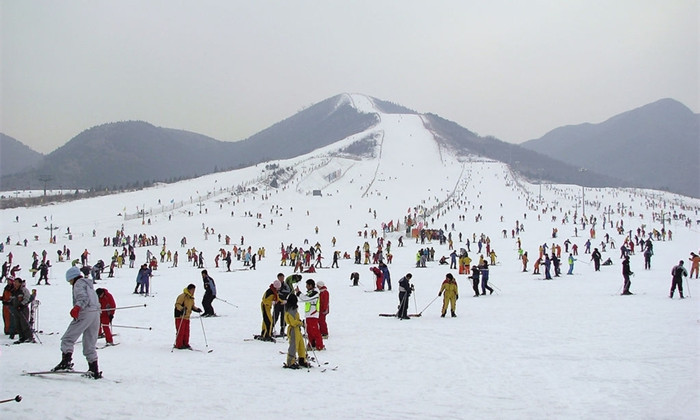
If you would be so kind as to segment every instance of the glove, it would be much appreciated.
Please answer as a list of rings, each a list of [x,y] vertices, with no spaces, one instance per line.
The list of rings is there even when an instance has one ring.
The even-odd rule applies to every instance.
[[[441,293],[439,293],[438,296],[441,296]]]
[[[197,313],[201,313],[202,311],[202,309],[198,308],[194,308],[193,311]]]
[[[110,323],[111,323],[114,317],[114,316],[115,315],[111,314],[110,313],[109,318]]]
[[[459,298],[459,295],[456,295],[456,300],[460,299]]]
[[[77,305],[76,305],[70,310],[70,314],[72,318],[77,319],[79,316],[79,312],[80,314],[81,307]]]

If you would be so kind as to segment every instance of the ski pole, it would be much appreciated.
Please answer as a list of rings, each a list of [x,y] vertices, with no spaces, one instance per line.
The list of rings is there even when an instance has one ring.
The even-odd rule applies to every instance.
[[[208,341],[206,335],[206,333],[204,327],[202,316],[199,316],[200,321],[203,333],[203,334],[205,341],[205,345],[207,349],[209,349],[208,345]]]
[[[8,399],[2,400],[0,400],[0,403],[5,403],[13,401],[20,402],[22,401],[22,399],[21,395],[17,395],[16,397]]]
[[[489,282],[489,285],[493,287],[500,292],[501,290],[501,289],[491,282]]]
[[[214,298],[223,302],[236,308],[238,308],[238,306],[229,302],[224,299],[218,298],[220,297],[216,297]]]
[[[118,325],[111,325],[112,328],[122,328],[137,329],[141,329],[152,330],[152,327],[144,327],[136,326]]]
[[[418,316],[421,316],[423,312],[437,300],[440,296],[436,296],[423,310],[418,313]]]
[[[416,296],[415,292],[413,293],[414,299],[414,306],[416,311],[418,311],[417,302]]]
[[[145,307],[148,305],[146,304],[143,304],[139,305],[135,305],[127,306],[112,308],[103,309],[100,311],[114,310],[127,309],[134,308]]]
[[[145,307],[148,305],[146,304],[143,304],[139,305],[135,305],[127,306],[112,308],[106,308],[98,310],[90,310],[86,312],[103,312],[113,310],[125,309],[136,308]]]
[[[686,282],[688,294],[689,299],[690,298],[692,297],[691,295],[690,286],[689,288],[690,282],[690,278],[686,278]]]

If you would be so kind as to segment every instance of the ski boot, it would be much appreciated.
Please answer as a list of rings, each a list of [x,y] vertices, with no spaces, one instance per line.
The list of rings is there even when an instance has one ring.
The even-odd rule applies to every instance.
[[[298,361],[298,366],[309,368],[312,366],[307,362],[305,358],[299,358]]]
[[[451,311],[451,316],[453,317],[457,317],[456,313],[453,311]]]
[[[98,368],[98,361],[96,360],[92,362],[89,362],[89,368],[88,373],[87,371],[88,376],[94,379],[99,379],[102,377],[102,373]]]
[[[63,353],[61,362],[52,369],[52,371],[61,371],[72,370],[73,366],[72,359],[72,353]]]

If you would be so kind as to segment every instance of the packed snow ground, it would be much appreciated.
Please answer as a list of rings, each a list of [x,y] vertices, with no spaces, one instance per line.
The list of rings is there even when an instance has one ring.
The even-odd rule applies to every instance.
[[[578,236],[574,236],[573,212],[581,213],[581,186],[533,185],[514,177],[502,163],[458,160],[434,144],[417,115],[381,115],[381,123],[364,133],[379,138],[375,157],[359,160],[329,154],[362,136],[297,159],[277,163],[296,171],[280,189],[265,188],[263,165],[136,192],[41,207],[0,211],[0,238],[11,237],[2,259],[12,252],[30,289],[38,289],[40,344],[9,345],[9,337],[0,339],[0,400],[22,394],[23,402],[0,404],[3,418],[129,419],[134,418],[478,418],[573,418],[692,419],[700,411],[700,311],[695,298],[669,300],[670,268],[700,248],[698,200],[650,191],[585,189],[586,214],[598,217],[596,247],[608,232],[619,249],[624,237],[601,223],[609,207],[613,224],[623,221],[627,230],[661,228],[661,223],[652,221],[652,213],[661,210],[694,220],[691,228],[671,216],[672,241],[656,241],[651,270],[644,270],[641,252],[632,255],[632,296],[619,296],[622,280],[618,248],[602,254],[615,262],[596,273],[582,248],[589,232],[578,223]],[[326,282],[331,296],[327,350],[316,354],[321,366],[297,371],[282,369],[287,342],[244,341],[261,331],[260,299],[279,271],[289,276],[293,267],[280,267],[280,244],[308,247],[320,242],[326,268],[335,249],[351,254],[367,240],[375,250],[376,240],[357,236],[391,221],[400,222],[426,208],[428,228],[448,226],[458,251],[472,235],[489,235],[499,263],[490,270],[495,294],[474,298],[468,278],[436,262],[451,251],[437,242],[419,244],[402,230],[383,235],[392,242],[392,292],[364,293],[374,288],[368,266],[341,259],[339,267],[303,276]],[[97,281],[113,294],[119,306],[146,304],[144,308],[118,310],[113,324],[153,329],[114,328],[119,346],[99,350],[99,363],[106,379],[97,381],[74,376],[27,377],[21,372],[51,369],[60,359],[59,339],[70,321],[71,291],[63,276],[70,263],[56,263],[56,250],[66,245],[75,259],[88,248],[91,264],[102,258],[107,264],[115,249],[101,244],[123,226],[126,234],[166,237],[168,250],[180,252],[179,268],[162,262],[151,281],[152,298],[132,294],[137,269],[119,268],[114,278]],[[189,265],[179,241],[184,235],[189,246],[203,251],[207,269],[216,282],[219,296],[237,307],[215,300],[216,318],[192,318],[190,344],[204,352],[172,351],[174,336],[173,301],[186,285],[194,282],[198,307],[203,294],[200,270]],[[568,238],[580,248],[573,275],[542,281],[543,275],[531,275],[539,244],[562,243]],[[253,272],[234,260],[232,273],[214,267],[213,257],[220,248],[230,249],[242,240],[255,251],[263,246],[267,253]],[[411,271],[415,288],[408,312],[423,314],[406,322],[377,315],[396,312],[398,279]],[[456,275],[460,289],[456,318],[440,318],[441,297],[432,303],[447,272]],[[34,286],[30,273],[31,253],[46,249],[52,262],[49,286]],[[519,236],[531,259],[528,272],[523,274],[512,232],[517,220],[525,226]],[[415,269],[415,253],[424,246],[435,248],[436,261]],[[78,344],[74,355],[75,369],[88,369]],[[157,256],[161,246],[137,248],[137,268],[149,248]],[[700,292],[698,279],[686,280],[686,295]],[[351,96],[357,108],[372,111],[365,97]],[[361,287],[349,287],[353,271],[360,272]],[[57,244],[48,243],[50,225],[57,229]],[[124,219],[146,207],[145,218]],[[259,190],[232,194],[240,186]],[[203,225],[215,231],[205,240]],[[232,237],[232,245],[224,246],[224,235]],[[560,230],[557,239],[551,237],[552,227]],[[469,255],[478,259],[475,243]],[[401,234],[406,247],[397,247]],[[27,237],[28,246],[16,245]]]

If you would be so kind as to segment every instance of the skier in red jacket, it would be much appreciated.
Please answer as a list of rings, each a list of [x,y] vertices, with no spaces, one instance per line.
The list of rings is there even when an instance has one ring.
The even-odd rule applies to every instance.
[[[100,327],[98,337],[104,336],[106,340],[106,345],[109,346],[114,345],[112,332],[111,331],[111,323],[113,319],[116,306],[113,296],[109,293],[107,289],[99,288],[95,290],[99,300],[101,309],[100,316]]]
[[[383,291],[383,282],[384,284],[383,278],[383,274],[381,270],[377,267],[370,267],[370,271],[372,271],[376,278],[376,286],[375,291]]]
[[[317,284],[319,291],[320,306],[319,311],[319,329],[323,339],[328,339],[328,329],[326,321],[326,317],[329,312],[329,293],[323,281],[318,281]]]

